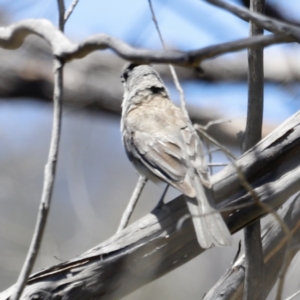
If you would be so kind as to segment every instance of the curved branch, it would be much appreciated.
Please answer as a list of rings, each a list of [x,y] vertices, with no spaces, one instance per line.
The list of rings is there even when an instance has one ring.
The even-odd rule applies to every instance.
[[[52,299],[62,298],[67,299],[118,299],[147,283],[154,280],[187,262],[204,251],[197,244],[192,222],[188,219],[179,230],[178,225],[187,215],[187,209],[182,195],[166,205],[165,209],[157,209],[104,242],[72,260],[49,268],[32,275],[24,292],[23,299],[43,298]],[[300,189],[300,112],[298,112],[275,130],[275,131],[238,159],[234,164],[240,167],[262,202],[273,208],[277,208]],[[266,214],[265,210],[253,200],[251,196],[241,187],[235,166],[231,165],[212,177],[213,187],[217,201],[224,211],[223,215],[232,233],[236,232],[250,223]],[[12,287],[1,294],[0,299],[7,299],[10,295]],[[275,249],[278,251],[286,244],[282,243]]]
[[[285,239],[285,234],[281,226],[274,220],[265,227],[265,233],[262,234],[263,249],[264,253],[265,268],[262,294],[262,299],[266,299],[266,298],[277,280],[282,265],[284,261],[286,248]],[[224,273],[224,274],[209,292],[205,296],[203,300],[223,300],[242,299],[243,295],[243,287],[246,263],[244,254]],[[285,223],[293,233],[292,247],[293,249],[290,254],[292,259],[297,254],[299,247],[295,245],[299,245],[300,233],[300,200],[298,195],[293,201],[293,202],[279,213]],[[276,247],[278,250],[274,252],[272,256],[269,255]],[[279,246],[283,243],[282,247]]]
[[[265,46],[278,43],[288,42],[292,42],[294,38],[277,35],[253,37],[208,47],[197,50],[184,52],[178,51],[157,51],[135,48],[118,39],[102,33],[90,37],[78,44],[73,43],[67,38],[57,29],[53,25],[50,21],[42,19],[36,20],[24,20],[10,26],[0,28],[0,47],[7,49],[17,49],[23,44],[24,40],[28,35],[33,34],[43,38],[51,46],[53,54],[67,62],[73,59],[83,58],[94,51],[99,50],[111,49],[121,57],[127,60],[140,63],[169,63],[181,66],[190,67],[198,67],[199,63],[205,59],[212,58],[225,53],[242,50],[248,47]]]
[[[234,14],[240,18],[246,21],[252,21],[263,28],[272,32],[283,34],[290,37],[294,39],[300,44],[300,27],[283,22],[266,16],[258,13],[252,12],[249,10],[240,6],[227,2],[220,0],[205,0],[209,3],[227,10]]]

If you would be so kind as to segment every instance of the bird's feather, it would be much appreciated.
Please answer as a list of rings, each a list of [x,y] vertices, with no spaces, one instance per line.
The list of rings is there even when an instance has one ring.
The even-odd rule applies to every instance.
[[[199,244],[204,248],[208,248],[213,245],[226,246],[230,244],[231,240],[230,233],[222,217],[211,205],[207,200],[213,198],[208,179],[202,143],[189,121],[184,116],[181,110],[171,102],[161,80],[154,70],[147,66],[140,66],[139,73],[135,73],[134,67],[128,74],[128,80],[125,84],[127,90],[124,97],[122,117],[122,132],[124,145],[129,158],[140,173],[153,180],[160,179],[168,183],[183,193],[186,197],[187,204],[192,218]]]

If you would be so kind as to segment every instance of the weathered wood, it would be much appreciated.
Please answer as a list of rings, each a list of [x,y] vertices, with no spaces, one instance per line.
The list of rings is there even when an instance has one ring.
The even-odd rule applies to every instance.
[[[285,121],[275,130],[256,145],[245,153],[241,158],[236,161],[234,165],[230,165],[212,177],[215,193],[216,202],[218,202],[234,194],[240,190],[240,183],[238,179],[238,175],[236,171],[236,167],[240,167],[244,174],[253,185],[260,184],[259,182],[255,183],[256,179],[269,177],[270,182],[272,178],[279,177],[289,171],[284,168],[294,168],[288,165],[293,164],[293,159],[295,159],[295,163],[294,167],[299,163],[298,156],[293,153],[294,150],[296,154],[299,149],[297,147],[299,142],[298,137],[300,133],[299,120],[300,111],[297,113]],[[277,167],[277,171],[273,167]],[[231,201],[230,197],[227,201]],[[275,173],[280,171],[280,174]]]
[[[265,228],[262,238],[265,263],[264,267],[265,269],[263,290],[262,291],[262,298],[265,299],[274,285],[278,277],[285,256],[286,246],[285,242],[282,247],[278,246],[283,242],[286,236],[283,229],[277,221],[273,220]],[[242,299],[243,293],[243,288],[245,272],[245,256],[243,255],[231,266],[207,294],[203,300],[235,300]],[[295,256],[299,249],[300,235],[300,198],[299,196],[294,199],[292,203],[279,213],[284,222],[293,233],[293,237],[291,245],[290,260]],[[272,251],[277,247],[278,249],[273,255],[269,257]]]
[[[192,224],[189,219],[182,222],[188,212],[183,197],[181,196],[166,205],[163,209],[157,209],[106,241],[68,262],[62,263],[32,275],[21,299],[56,299],[62,296],[66,299],[118,299],[149,282],[154,280],[187,262],[204,251],[197,244]],[[235,164],[239,166],[263,202],[274,208],[279,207],[292,195],[300,189],[300,112],[298,112],[262,141],[239,158]],[[224,213],[225,218],[231,232],[235,232],[267,213],[241,188],[234,165],[230,165],[212,178],[217,201],[219,207],[234,205],[248,205],[243,208],[234,208]],[[7,299],[11,293],[11,288],[1,294],[0,299]]]
[[[240,147],[243,153],[251,148],[261,140],[262,136],[264,101],[264,48],[248,48],[248,97],[247,118],[245,130],[240,139]],[[248,225],[244,230],[244,245],[246,261],[246,265],[244,289],[243,300],[262,300],[262,294],[264,274],[264,269],[263,252],[261,236],[261,224],[260,219]],[[265,4],[265,0],[250,0],[250,10],[253,12],[264,13]],[[249,23],[249,36],[263,35],[265,30],[251,21]]]

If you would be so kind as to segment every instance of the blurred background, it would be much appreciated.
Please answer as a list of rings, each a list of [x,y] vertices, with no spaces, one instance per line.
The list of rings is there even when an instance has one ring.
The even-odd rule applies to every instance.
[[[71,62],[65,68],[63,126],[57,174],[51,210],[39,257],[35,266],[36,270],[73,258],[111,236],[116,232],[120,219],[137,181],[137,174],[127,159],[121,142],[120,129],[120,107],[122,99],[122,89],[120,74],[124,62],[111,51],[99,51],[83,59]],[[0,264],[0,290],[4,290],[15,282],[26,255],[34,227],[42,189],[44,167],[48,153],[52,120],[52,97],[53,81],[51,52],[47,44],[38,38],[29,37],[20,49],[13,51],[0,49]],[[247,60],[246,51],[225,55],[202,64],[205,74],[203,78],[189,70],[177,68],[193,121],[205,124],[209,121],[224,118],[232,121],[212,128],[211,134],[239,156],[235,134],[244,128],[247,105]],[[248,24],[226,12],[207,4],[203,1],[152,0],[166,45],[171,49],[192,50],[248,36]],[[70,40],[78,42],[93,34],[104,33],[114,36],[136,47],[162,49],[158,36],[152,21],[147,1],[112,1],[81,0],[66,24],[65,33]],[[236,253],[239,240],[243,238],[241,233],[236,233],[232,248],[210,250],[171,273],[126,297],[128,299],[201,299],[230,265]],[[295,44],[271,46],[265,49],[265,86],[264,135],[270,132],[300,108],[300,75],[299,46]],[[0,0],[0,20],[2,27],[27,18],[47,18],[56,25],[58,20],[57,3],[53,0]],[[300,6],[298,1],[288,0],[267,0],[267,14],[294,24],[300,24]],[[131,221],[136,220],[148,213],[154,206],[162,193],[163,187],[148,183]],[[300,288],[298,273],[300,269],[298,255],[291,265],[285,287],[284,296],[288,296]],[[167,66],[156,66],[167,85],[173,100],[179,104],[179,96],[172,82]],[[221,153],[214,153],[213,162],[227,162]],[[170,200],[179,193],[171,189],[166,197]],[[239,5],[247,5],[247,1],[236,1]],[[68,0],[64,2],[68,8],[72,1]],[[274,299],[273,293],[268,299]],[[220,168],[213,168],[216,173]]]

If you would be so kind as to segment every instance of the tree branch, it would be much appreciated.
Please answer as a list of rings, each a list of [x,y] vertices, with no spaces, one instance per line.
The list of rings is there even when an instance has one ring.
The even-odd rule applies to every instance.
[[[273,287],[276,282],[284,260],[284,254],[287,248],[285,239],[286,235],[279,223],[274,219],[270,224],[267,225],[263,231],[262,237],[265,268],[264,279],[264,287],[262,291],[262,299],[265,299]],[[246,264],[245,256],[243,255],[231,266],[207,294],[203,300],[226,300],[241,299],[243,295],[243,288]],[[279,214],[280,216],[287,225],[293,234],[292,247],[299,245],[300,235],[300,198],[298,195],[290,205],[286,206]],[[291,252],[293,258],[298,251],[298,247]]]
[[[275,33],[283,34],[290,37],[294,39],[299,43],[300,41],[300,27],[286,23],[287,22],[280,21],[255,12],[252,12],[247,9],[240,6],[235,5],[231,3],[220,0],[205,0],[209,3],[222,8],[229,11],[245,21],[251,21],[265,29]]]
[[[65,12],[64,19],[64,23],[66,23],[70,16],[73,12],[75,8],[79,1],[80,0],[73,0],[73,1],[70,6],[68,10]]]
[[[272,1],[267,1],[265,4],[265,15],[273,18],[278,20],[286,22],[286,23],[298,26],[300,25],[300,23],[290,17],[291,16],[287,17],[282,10],[280,4],[279,7],[276,3],[272,3]],[[242,0],[240,1],[244,4],[243,5],[249,8],[250,4],[250,0]]]
[[[24,292],[23,300],[35,297],[51,299],[62,296],[66,299],[115,299],[120,298],[147,283],[169,272],[187,262],[202,252],[197,243],[191,220],[186,220],[178,231],[178,222],[187,215],[187,209],[182,195],[166,205],[167,209],[158,209],[128,227],[108,240],[70,261],[52,267],[32,275]],[[235,165],[240,167],[245,176],[262,202],[273,208],[277,208],[300,189],[300,111],[280,126],[271,134],[248,151],[236,161]],[[230,165],[212,177],[213,188],[218,207],[224,209],[223,215],[232,233],[237,231],[266,214],[265,210],[253,200],[252,196],[241,187],[235,166]],[[7,299],[11,293],[11,288],[0,295],[0,299]],[[277,245],[274,254],[285,246],[286,241]]]
[[[25,261],[18,278],[14,292],[12,296],[12,300],[18,300],[21,296],[27,282],[29,276],[34,266],[41,244],[50,208],[56,173],[56,169],[58,157],[59,143],[61,134],[62,112],[63,86],[63,68],[64,64],[57,58],[55,58],[53,63],[54,67],[54,82],[53,103],[54,107],[53,112],[53,121],[51,138],[48,158],[45,169],[42,194],[36,224],[31,242]],[[64,5],[64,0],[57,0],[59,11],[59,28],[62,32],[64,29],[64,14],[65,10]]]
[[[125,229],[129,222],[131,216],[137,203],[142,192],[146,184],[148,179],[145,177],[140,175],[132,195],[126,208],[122,216],[119,226],[117,230],[117,233],[121,232],[124,228]]]
[[[263,36],[254,37],[217,45],[204,48],[199,50],[183,52],[179,51],[154,51],[143,49],[134,48],[120,40],[105,34],[98,34],[90,37],[78,44],[73,43],[69,40],[47,20],[42,19],[36,20],[24,20],[10,26],[0,28],[0,47],[7,49],[17,49],[23,44],[24,40],[28,35],[33,34],[43,38],[51,47],[54,56],[60,57],[66,62],[76,58],[82,58],[94,51],[99,50],[111,49],[121,57],[127,60],[139,63],[168,63],[181,66],[197,68],[204,59],[215,57],[219,55],[234,51],[238,51],[248,47],[263,46],[267,46],[272,44],[295,41],[293,37],[287,37],[279,35]]]
[[[263,48],[258,48],[254,49],[248,49],[248,103],[246,129],[241,140],[242,153],[246,151],[252,147],[261,139],[262,133],[263,114],[264,92]],[[258,300],[262,299],[263,282],[264,274],[264,266],[261,235],[261,225],[260,220],[258,220],[251,224],[244,229],[245,252],[246,264],[244,291],[243,300]],[[262,13],[264,12],[264,0],[250,0],[250,7],[251,11]],[[250,36],[260,35],[263,34],[263,29],[251,21],[250,24]]]

